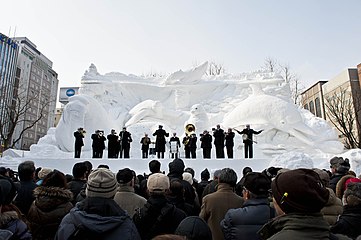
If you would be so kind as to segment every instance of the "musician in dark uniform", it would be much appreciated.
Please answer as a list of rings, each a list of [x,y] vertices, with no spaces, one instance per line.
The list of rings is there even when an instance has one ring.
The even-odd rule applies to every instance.
[[[201,133],[200,135],[201,147],[203,150],[203,158],[208,159],[212,158],[211,157],[212,141],[212,137],[207,130],[204,130],[202,135]]]
[[[244,129],[241,131],[239,131],[235,129],[237,132],[238,133],[242,135],[244,145],[245,153],[245,158],[253,158],[253,134],[259,134],[264,130],[256,131],[252,129],[251,129],[249,124],[247,124],[245,129]]]
[[[176,151],[173,150],[175,149],[170,149],[172,150],[171,153],[171,157],[172,159],[177,158],[178,158],[178,149],[181,147],[180,140],[176,135],[175,131],[169,141],[170,143],[170,147],[172,148],[172,142],[175,142],[175,146],[174,146],[176,149]]]
[[[224,152],[224,143],[225,137],[224,130],[220,128],[220,125],[218,124],[216,129],[213,128],[212,130],[213,130],[214,143],[216,150],[216,158],[223,158],[225,157]]]
[[[196,145],[197,141],[197,138],[195,133],[192,133],[190,137],[189,143],[190,141],[189,146],[190,150],[191,158],[196,158],[196,154],[197,144]]]
[[[81,149],[84,144],[83,139],[85,134],[85,130],[82,128],[78,128],[77,131],[74,132],[75,142],[74,154],[74,158],[80,158],[81,153]]]
[[[235,134],[232,130],[231,128],[228,128],[227,132],[225,134],[225,144],[227,152],[227,155],[229,159],[231,159],[233,158],[233,154],[234,140]]]
[[[154,132],[153,135],[154,136],[156,136],[155,149],[156,150],[158,159],[163,158],[164,158],[164,154],[165,150],[166,141],[165,137],[169,137],[169,133],[168,133],[164,130],[162,125],[159,125],[159,129]]]
[[[104,132],[100,130],[96,130],[91,136],[92,141],[93,140],[92,144],[93,152],[93,158],[102,158],[103,154],[103,150],[105,149],[105,143],[106,139],[104,136]]]
[[[110,134],[108,136],[107,134],[108,144],[108,158],[117,158],[119,150],[119,143],[118,136],[114,129],[112,129]]]
[[[142,158],[148,158],[149,144],[150,146],[151,142],[150,138],[149,138],[147,133],[145,133],[144,137],[141,139],[140,144],[141,142]]]
[[[132,142],[131,133],[127,131],[126,132],[126,127],[123,127],[123,129],[120,133],[119,135],[120,137],[120,154],[119,156],[121,159],[124,151],[124,158],[129,158],[130,156],[130,143]]]
[[[185,136],[182,141],[182,142],[184,146],[185,154],[185,158],[189,159],[190,157],[190,136],[186,133],[185,132]]]

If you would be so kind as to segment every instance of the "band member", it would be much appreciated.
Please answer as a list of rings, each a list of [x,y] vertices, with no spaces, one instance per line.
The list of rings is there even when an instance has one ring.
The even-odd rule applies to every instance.
[[[83,139],[86,132],[83,128],[78,128],[77,131],[74,132],[75,142],[74,154],[74,158],[80,158],[81,153],[81,149],[84,144]]]
[[[192,133],[190,137],[190,140],[189,141],[191,158],[196,158],[196,154],[197,144],[196,145],[197,141],[197,138],[195,133]]]
[[[181,146],[180,141],[181,140],[177,137],[175,132],[174,132],[172,137],[170,138],[169,143],[170,141],[171,153],[171,157],[172,159],[177,158],[178,158],[178,152],[180,151],[178,151]],[[174,148],[175,146],[175,149],[172,149],[172,147]],[[174,142],[173,144],[171,143]]]
[[[105,149],[105,143],[106,139],[104,136],[104,132],[100,130],[96,130],[91,136],[92,141],[93,140],[92,144],[93,152],[93,158],[102,158],[103,154],[103,150]]]
[[[123,129],[120,133],[119,135],[120,137],[120,154],[119,156],[121,159],[124,151],[124,158],[129,158],[130,156],[129,151],[130,153],[130,143],[132,142],[131,133],[130,134],[127,130],[126,132],[126,127],[123,127]]]
[[[216,129],[212,128],[214,140],[214,144],[216,149],[216,158],[224,158],[224,143],[225,137],[224,130],[220,128],[220,125],[218,124]]]
[[[203,158],[208,159],[212,158],[211,157],[212,141],[212,137],[207,130],[204,130],[202,135],[201,133],[200,135],[201,147],[203,150]]]
[[[148,154],[149,146],[151,143],[151,142],[150,138],[149,138],[147,133],[145,133],[144,137],[141,139],[140,144],[141,142],[142,158],[148,158]]]
[[[154,132],[153,135],[154,136],[156,136],[155,151],[156,149],[158,159],[163,158],[164,158],[164,154],[165,150],[166,141],[165,137],[169,137],[169,133],[168,133],[164,130],[162,125],[159,125],[159,129]]]
[[[225,144],[227,152],[227,155],[229,159],[233,158],[233,154],[234,140],[235,134],[232,130],[231,128],[228,128],[227,132],[225,134]]]
[[[182,141],[182,142],[184,146],[185,154],[185,158],[189,159],[190,157],[190,136],[186,133],[185,132],[185,136]]]
[[[107,134],[108,144],[108,158],[116,158],[118,157],[119,147],[119,141],[118,136],[114,129],[112,129],[110,134],[108,136]]]
[[[244,129],[241,131],[239,131],[235,129],[237,132],[238,133],[242,135],[244,145],[245,153],[245,158],[253,158],[253,134],[259,134],[264,130],[256,131],[252,129],[251,129],[249,124],[247,124],[245,129]]]

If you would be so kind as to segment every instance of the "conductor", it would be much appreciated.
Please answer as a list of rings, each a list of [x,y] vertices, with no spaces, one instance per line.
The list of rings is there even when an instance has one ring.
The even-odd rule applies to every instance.
[[[245,154],[245,158],[253,158],[253,134],[259,134],[264,130],[256,131],[252,129],[251,129],[249,124],[246,124],[246,128],[241,131],[234,129],[237,133],[241,134],[243,139]]]
[[[159,125],[159,129],[154,132],[153,135],[154,136],[156,136],[155,151],[156,149],[158,159],[163,158],[164,158],[164,154],[165,150],[166,141],[165,137],[169,137],[169,133],[168,133],[164,130],[162,125]]]

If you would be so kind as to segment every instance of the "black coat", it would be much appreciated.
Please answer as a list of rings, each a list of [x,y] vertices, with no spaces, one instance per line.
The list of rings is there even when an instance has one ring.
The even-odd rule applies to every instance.
[[[140,142],[141,144],[141,150],[147,151],[149,148],[150,143],[151,145],[151,141],[149,137],[143,137]]]
[[[105,148],[105,144],[106,138],[103,136],[101,136],[97,134],[92,134],[91,137],[93,141],[92,144],[93,149],[96,150],[104,150]]]
[[[127,131],[123,131],[119,133],[121,145],[124,148],[130,147],[130,142],[132,142],[131,133],[130,133]]]
[[[32,203],[35,198],[33,194],[33,190],[37,187],[39,187],[32,181],[19,181],[21,182],[16,182],[15,185],[17,189],[17,195],[14,201],[14,203],[19,209],[23,214],[27,215],[27,214]]]
[[[356,240],[357,236],[361,235],[361,205],[355,206],[351,206],[345,205],[344,208],[343,212],[339,217],[338,221],[331,228],[331,232],[335,234],[342,234],[352,238]]]
[[[76,131],[74,132],[75,142],[75,147],[78,148],[84,146],[83,140],[84,136],[83,134],[78,131]]]
[[[233,147],[234,145],[234,141],[235,133],[233,132],[228,133],[228,131],[225,135],[225,143],[226,147]]]
[[[214,130],[213,134],[214,140],[214,144],[215,146],[224,147],[224,143],[225,137],[224,130],[222,129],[217,129],[215,130]]]
[[[165,152],[165,147],[166,141],[165,137],[169,137],[169,133],[162,129],[157,129],[153,134],[153,136],[156,136],[156,141],[155,146],[156,152]]]
[[[212,136],[209,134],[205,134],[200,137],[201,144],[201,148],[207,149],[211,149],[212,147]]]
[[[118,145],[119,145],[118,136],[114,134],[109,134],[108,136],[107,134],[108,144],[108,149],[117,149]]]
[[[250,128],[246,128],[241,131],[236,130],[238,134],[244,135],[244,134],[248,137],[245,139],[242,135],[243,141],[243,143],[253,144],[253,134],[257,134],[256,135],[262,132],[264,130],[256,131]]]
[[[151,239],[156,236],[162,234],[173,234],[180,222],[187,216],[185,212],[177,208],[172,204],[168,203],[164,195],[151,196],[148,200],[144,207],[140,209],[139,213],[137,213],[133,216],[133,220],[137,228],[140,235],[143,240]]]

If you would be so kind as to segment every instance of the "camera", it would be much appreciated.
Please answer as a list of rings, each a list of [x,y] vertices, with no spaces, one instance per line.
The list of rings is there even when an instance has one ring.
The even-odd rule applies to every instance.
[[[213,128],[212,127],[212,131],[215,131],[217,129]]]

